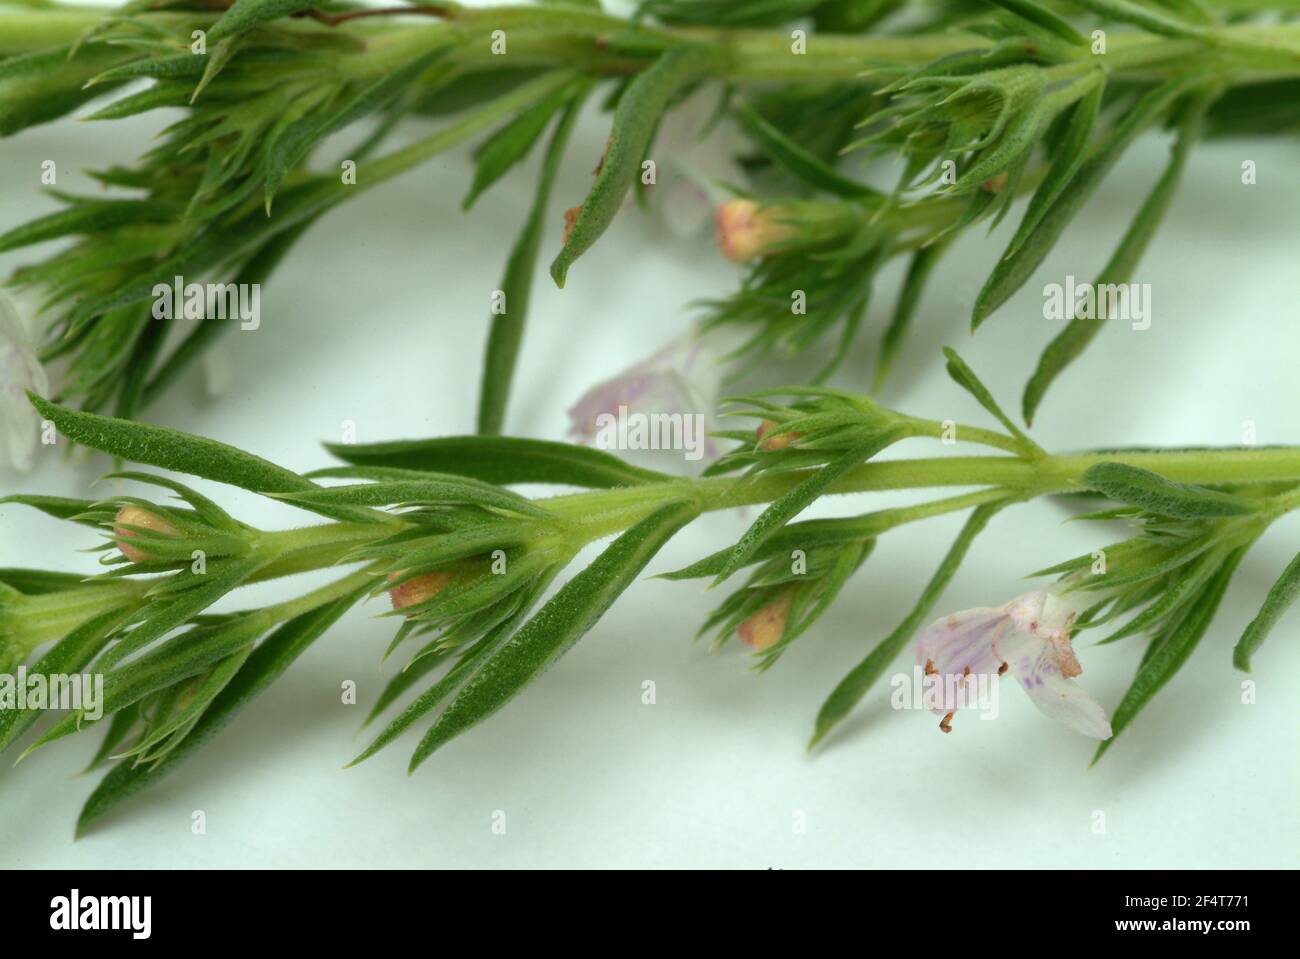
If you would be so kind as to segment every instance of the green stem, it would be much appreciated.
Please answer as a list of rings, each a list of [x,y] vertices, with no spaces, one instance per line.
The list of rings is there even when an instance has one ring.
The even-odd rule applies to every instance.
[[[264,621],[267,628],[352,594],[373,584],[377,576],[381,575],[384,564],[378,563],[366,567],[338,580],[291,600],[262,608],[255,615]]]
[[[1154,471],[1172,481],[1210,485],[1300,483],[1300,447],[1100,451],[1040,456],[967,456],[870,462],[851,470],[830,486],[828,494],[954,486],[979,487],[973,491],[905,507],[892,508],[832,522],[857,525],[865,535],[875,535],[904,524],[1011,497],[1022,500],[1048,494],[1083,490],[1082,474],[1102,462],[1117,462]],[[571,556],[588,543],[625,530],[669,502],[691,500],[703,512],[770,503],[808,479],[810,469],[745,476],[686,479],[556,496],[539,501],[557,518],[539,523],[530,548],[559,550]],[[66,633],[99,612],[141,604],[156,577],[87,586],[52,594],[22,597],[0,611],[0,633],[12,647],[27,652]],[[398,514],[393,525],[336,523],[257,535],[256,548],[273,559],[254,579],[261,580],[337,565],[359,546],[387,537],[406,524]],[[271,626],[373,585],[388,567],[387,561],[378,561],[298,598],[264,608],[256,613]],[[1256,535],[1277,517],[1300,507],[1300,488],[1263,497],[1263,509],[1241,528]],[[1002,446],[1014,442],[1010,437],[973,427],[957,427],[963,439]]]
[[[960,32],[895,36],[808,34],[804,53],[796,53],[790,33],[778,30],[645,27],[593,10],[570,7],[504,5],[484,8],[454,8],[446,21],[430,24],[426,19],[360,20],[333,28],[303,18],[284,18],[274,23],[278,31],[312,36],[337,30],[361,41],[365,50],[350,56],[346,71],[363,77],[383,73],[425,51],[453,42],[458,47],[451,62],[466,68],[492,67],[508,59],[512,66],[556,65],[603,74],[634,72],[649,64],[664,48],[689,45],[712,47],[718,54],[716,76],[733,81],[853,81],[883,63],[892,67],[921,65],[949,54],[990,46],[990,39]],[[1109,71],[1129,79],[1157,79],[1186,71],[1191,65],[1245,77],[1300,75],[1300,28],[1293,24],[1235,24],[1212,28],[1204,39],[1168,39],[1129,29],[1108,31],[1105,57],[1095,57],[1087,47],[1080,50],[1079,63],[1103,62]],[[110,11],[88,7],[11,7],[0,14],[0,57],[74,43]],[[161,11],[146,14],[151,21],[180,30],[210,26],[217,14],[186,14]],[[493,52],[492,32],[505,31],[506,54]]]
[[[1083,490],[1081,478],[1086,469],[1103,462],[1118,462],[1158,472],[1173,481],[1202,484],[1300,482],[1300,448],[1290,448],[1096,452],[1046,456],[1032,460],[1009,456],[970,456],[886,461],[863,464],[832,483],[828,493],[835,494],[933,487],[993,487],[1029,497]],[[558,496],[542,501],[551,511],[592,528],[604,527],[603,518],[640,518],[673,499],[694,498],[705,512],[773,502],[808,478],[805,470],[733,478],[725,477],[685,480],[604,491]]]

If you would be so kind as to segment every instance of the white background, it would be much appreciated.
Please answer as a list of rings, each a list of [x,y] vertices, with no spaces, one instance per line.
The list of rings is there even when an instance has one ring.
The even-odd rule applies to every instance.
[[[357,727],[397,662],[378,664],[394,625],[377,604],[354,610],[200,755],[74,844],[73,821],[94,780],[78,776],[98,739],[81,735],[0,770],[0,864],[19,866],[476,866],[979,867],[1296,866],[1299,843],[1296,715],[1297,615],[1287,617],[1256,658],[1257,705],[1245,706],[1229,650],[1300,542],[1300,520],[1281,521],[1246,559],[1213,626],[1190,662],[1094,769],[1087,768],[1094,743],[1042,719],[1013,683],[1004,686],[998,722],[959,715],[953,736],[940,735],[930,713],[891,711],[883,684],[818,754],[803,751],[818,704],[841,676],[905,614],[961,522],[945,516],[888,535],[825,619],[770,672],[757,676],[734,644],[718,656],[690,639],[715,601],[698,583],[639,582],[553,671],[492,720],[444,749],[408,779],[410,737],[351,771],[339,768],[369,740]],[[494,188],[469,216],[458,208],[472,170],[464,151],[437,160],[336,210],[304,239],[263,291],[261,330],[228,337],[234,372],[228,395],[211,403],[193,374],[149,413],[155,421],[230,442],[298,470],[326,463],[318,443],[355,421],[361,442],[471,432],[489,298],[533,189],[535,161]],[[1112,322],[1046,399],[1033,435],[1050,450],[1133,444],[1235,444],[1253,420],[1261,443],[1297,443],[1300,183],[1293,140],[1202,144],[1137,279],[1153,286],[1154,325],[1142,334]],[[689,301],[730,291],[739,276],[705,237],[678,241],[655,220],[627,211],[574,270],[562,293],[540,276],[508,428],[516,434],[562,439],[567,406],[588,386],[644,356],[690,323]],[[939,345],[953,343],[1011,410],[1054,324],[1041,318],[1042,283],[1092,279],[1165,161],[1168,141],[1152,135],[1138,143],[1031,282],[973,338],[965,331],[971,301],[1014,226],[1015,215],[990,239],[973,229],[941,265],[883,401],[915,414],[984,423],[984,413],[942,373]],[[152,118],[107,124],[54,123],[5,142],[0,155],[0,229],[55,208],[38,190],[41,160],[57,161],[60,189],[96,190],[79,171],[132,161],[161,126]],[[1116,531],[1063,523],[1064,507],[1045,501],[1002,513],[978,541],[939,608],[997,604],[1022,590],[1024,573],[1108,542]],[[89,532],[12,505],[0,511],[0,565],[94,569]],[[44,450],[32,475],[0,477],[2,491],[84,495],[109,462]],[[559,244],[562,209],[581,200],[608,124],[593,114],[582,124],[555,192],[543,265]],[[1110,709],[1120,700],[1141,655],[1140,639],[1094,649],[1082,641],[1083,684]],[[738,537],[754,513],[705,516],[657,557],[649,572],[672,570]],[[865,389],[901,270],[886,270],[859,347],[837,382]],[[276,529],[303,517],[250,495],[199,483],[244,520]],[[823,501],[810,515],[851,514],[924,496],[897,493]],[[320,580],[306,577],[250,589],[238,605],[287,597]],[[41,248],[0,257],[2,272],[46,253]],[[915,440],[889,455],[935,455],[940,449]],[[1242,160],[1258,162],[1258,185],[1240,184]],[[343,680],[359,684],[359,705],[340,704]],[[657,704],[641,704],[641,683],[656,682]],[[207,835],[191,834],[193,811],[206,813]],[[490,831],[495,810],[506,813],[506,835]]]

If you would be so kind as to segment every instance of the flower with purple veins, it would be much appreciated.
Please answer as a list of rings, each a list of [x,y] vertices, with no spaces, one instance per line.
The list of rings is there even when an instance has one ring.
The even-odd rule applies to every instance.
[[[952,676],[959,682],[967,682],[969,677],[1013,672],[1035,706],[1044,714],[1084,735],[1103,740],[1112,736],[1111,726],[1103,708],[1072,680],[1083,672],[1070,643],[1071,630],[1080,612],[1095,599],[1079,593],[1066,593],[1059,588],[1026,593],[999,607],[967,609],[934,622],[921,633],[916,646],[917,661],[928,675],[938,675],[946,684]],[[935,710],[945,714],[940,727],[947,733],[956,703],[945,703],[954,709],[940,708]]]

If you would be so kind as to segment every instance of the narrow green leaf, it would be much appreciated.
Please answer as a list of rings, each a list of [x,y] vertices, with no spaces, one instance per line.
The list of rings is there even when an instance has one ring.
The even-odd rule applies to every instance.
[[[856,666],[845,676],[828,697],[819,711],[809,749],[813,748],[843,719],[847,716],[913,637],[960,566],[972,542],[997,512],[1016,500],[1010,498],[978,506],[972,513],[909,614],[890,635],[883,640]]]
[[[236,531],[240,529],[240,524],[212,500],[182,483],[163,476],[135,471],[126,470],[113,473],[106,478],[124,479],[157,486],[170,490],[191,506],[206,523],[219,530]]]
[[[1300,553],[1287,567],[1271,588],[1259,612],[1247,627],[1233,651],[1233,663],[1236,668],[1249,672],[1251,658],[1263,643],[1278,620],[1294,602],[1300,592]]]
[[[450,504],[471,504],[505,510],[518,514],[539,517],[549,517],[551,513],[522,495],[476,480],[448,475],[428,474],[426,478],[414,481],[404,480],[360,484],[275,494],[275,498],[299,505],[313,506],[322,505],[371,506],[419,503]]]
[[[450,670],[395,717],[364,751],[347,764],[349,768],[366,760],[394,741],[418,720],[437,708],[472,676],[501,648],[528,614],[558,572],[558,567],[537,583],[509,616],[494,625],[464,653]],[[381,698],[381,702],[391,702],[421,674],[433,668],[443,658],[434,653],[428,653],[408,664],[406,670],[391,682]],[[413,675],[409,682],[404,678],[408,672]],[[371,718],[380,711],[378,705]]]
[[[1167,210],[1179,183],[1191,148],[1200,135],[1209,98],[1203,98],[1186,111],[1167,166],[1097,278],[1093,288],[1097,290],[1129,282]],[[1075,317],[1045,348],[1034,373],[1025,388],[1022,404],[1025,421],[1031,422],[1048,388],[1064,369],[1077,358],[1096,335],[1109,316],[1091,319]]]
[[[1162,589],[1158,598],[1134,618],[1101,641],[1097,645],[1108,644],[1149,629],[1165,621],[1198,593],[1201,588],[1219,569],[1223,556],[1220,551],[1208,551],[1186,567],[1168,588]]]
[[[33,494],[16,494],[0,498],[0,505],[11,503],[29,506],[57,519],[74,521],[91,526],[99,526],[95,520],[83,517],[96,505],[91,500]]]
[[[493,315],[486,345],[478,411],[478,432],[485,434],[501,433],[527,317],[545,217],[553,184],[585,94],[585,89],[564,110],[552,136],[540,174],[533,204],[524,226],[509,255],[501,288],[505,296],[505,312]]]
[[[557,286],[563,287],[571,265],[592,246],[612,221],[627,191],[635,181],[660,119],[675,96],[686,87],[706,75],[714,62],[715,52],[693,47],[682,47],[665,52],[648,68],[635,77],[624,90],[615,111],[611,136],[598,175],[575,221],[567,241],[551,265],[550,272]]]
[[[1072,107],[1064,135],[1055,152],[1055,156],[1044,178],[1035,191],[1014,236],[1003,255],[1003,259],[1009,258],[1018,251],[1025,240],[1030,236],[1059,196],[1072,180],[1087,157],[1106,86],[1103,79]]]
[[[243,43],[243,36],[230,36],[217,42],[207,58],[204,71],[199,81],[189,99],[189,103],[193,104],[204,90],[224,68]]]
[[[1014,422],[1004,413],[988,389],[959,355],[952,348],[944,347],[943,352],[947,360],[946,369],[952,379],[970,393],[989,412],[996,417],[1025,449],[1042,456],[1045,452],[1016,426]]]
[[[1097,146],[1043,214],[1037,224],[1022,240],[1016,251],[1001,258],[978,295],[972,313],[972,327],[976,328],[1024,284],[1041,263],[1078,211],[1086,202],[1132,141],[1164,112],[1174,100],[1202,78],[1186,76],[1173,79],[1145,93],[1123,117],[1105,140]]]
[[[154,765],[136,765],[132,760],[123,760],[105,776],[83,806],[77,825],[77,836],[85,834],[89,827],[117,804],[156,782],[205,745],[250,702],[276,679],[317,639],[345,613],[367,590],[361,590],[301,615],[282,625],[257,646],[234,678],[222,689],[184,740]]]
[[[170,600],[158,603],[144,620],[129,632],[96,663],[98,670],[107,670],[136,652],[185,623],[244,582],[266,564],[261,558],[253,557],[209,563],[206,573],[200,575],[185,571],[178,574],[168,585],[183,585],[188,586]]]
[[[107,673],[104,678],[102,713],[101,719],[91,719],[81,710],[73,712],[57,723],[23,753],[23,757],[40,747],[83,730],[122,709],[140,702],[147,697],[200,674],[217,662],[253,643],[264,627],[256,616],[244,615],[212,626],[196,627],[161,644],[135,660]]]
[[[1087,45],[1087,40],[1065,20],[1050,10],[1030,0],[988,0],[991,4],[1006,10],[1047,30],[1063,40],[1075,45]]]
[[[390,467],[461,475],[500,485],[531,483],[563,484],[583,488],[609,488],[669,481],[672,476],[633,466],[604,451],[551,441],[497,436],[463,436],[420,440],[393,441],[374,444],[325,444],[327,451],[341,460],[358,465]]]
[[[747,103],[742,103],[737,108],[738,115],[753,137],[775,161],[794,175],[816,189],[849,199],[884,198],[878,190],[845,176],[791,140]]]
[[[873,392],[879,392],[883,386],[901,349],[903,341],[919,303],[924,288],[936,264],[948,247],[949,240],[934,242],[917,250],[912,254],[890,323],[882,338],[873,381]]]
[[[100,745],[95,754],[82,772],[87,773],[97,768],[112,757],[117,747],[123,743],[139,722],[140,716],[138,707],[126,707],[113,714]]]
[[[0,58],[0,136],[8,136],[34,125],[50,121],[65,115],[84,103],[110,91],[112,86],[87,87],[87,82],[107,69],[137,55],[134,51],[107,44],[89,44],[74,53],[68,45]]]
[[[712,586],[718,585],[747,563],[763,543],[819,497],[833,482],[850,469],[865,461],[904,436],[902,429],[891,429],[883,432],[869,443],[851,450],[812,472],[808,478],[770,504],[749,528],[734,547],[725,565],[715,578]]]
[[[1171,481],[1151,471],[1116,462],[1104,462],[1089,468],[1080,479],[1082,484],[1120,502],[1138,506],[1150,512],[1183,519],[1193,519],[1247,515],[1260,509],[1258,504],[1244,498],[1198,486]]]
[[[88,620],[55,643],[29,670],[29,675],[78,675],[102,650],[115,630],[129,617],[132,610],[119,608],[102,613]],[[0,753],[12,745],[45,711],[37,708],[21,709],[0,709]]]
[[[687,501],[665,505],[618,537],[588,568],[574,577],[479,670],[436,721],[418,746],[409,765],[412,770],[448,741],[476,725],[511,701],[521,690],[568,651],[593,626],[664,545],[680,529],[698,515],[698,506]]]
[[[0,253],[58,238],[91,234],[109,230],[117,227],[170,222],[177,214],[176,209],[165,204],[143,200],[88,200],[77,197],[75,206],[27,222],[0,235]]]
[[[419,681],[445,663],[454,650],[446,649],[435,653],[419,656],[391,678],[384,688],[367,717],[363,726],[372,722],[403,695],[415,686]]]
[[[163,427],[69,409],[29,393],[31,402],[43,416],[53,422],[61,434],[71,441],[128,461],[151,465],[228,484],[259,493],[277,493],[317,488],[311,481],[260,457],[216,441]],[[317,511],[337,519],[364,522],[384,521],[383,515],[370,510],[319,507]]]
[[[8,586],[26,595],[39,595],[73,588],[84,585],[85,578],[83,574],[20,568],[0,568],[0,583]]]
[[[327,107],[296,120],[271,145],[265,161],[265,200],[267,212],[271,209],[272,200],[287,175],[298,166],[311,148],[323,138],[386,106],[403,93],[424,73],[449,53],[453,45],[436,48],[403,64],[360,92],[340,108]]]
[[[1175,20],[1154,11],[1147,6],[1127,0],[1070,0],[1076,5],[1110,20],[1132,24],[1152,33],[1177,38],[1203,38],[1207,32],[1204,27]]]
[[[62,435],[73,442],[134,462],[143,463],[224,483],[257,492],[286,492],[313,486],[296,474],[254,455],[212,440],[153,425],[128,421],[70,409],[29,394],[33,404],[43,416],[53,422]]]
[[[197,723],[208,706],[233,679],[250,656],[254,647],[249,645],[222,659],[217,661],[206,674],[200,674],[190,681],[197,684],[196,688],[187,689],[187,696],[183,706],[159,721],[151,722],[143,737],[122,756],[134,756],[137,762],[156,762],[181,743]]]
[[[1190,656],[1210,625],[1247,546],[1235,550],[1225,561],[1203,592],[1173,628],[1159,635],[1154,639],[1134,679],[1111,718],[1112,736],[1100,743],[1092,761],[1094,765],[1117,739],[1120,734],[1163,686],[1169,682]]]
[[[520,114],[496,132],[475,150],[475,170],[473,182],[461,205],[467,211],[485,191],[517,164],[527,157],[557,112],[569,105],[574,93],[573,86],[564,86],[524,109]]]
[[[214,43],[224,38],[245,33],[268,22],[321,6],[321,0],[236,0],[207,32],[207,42]]]

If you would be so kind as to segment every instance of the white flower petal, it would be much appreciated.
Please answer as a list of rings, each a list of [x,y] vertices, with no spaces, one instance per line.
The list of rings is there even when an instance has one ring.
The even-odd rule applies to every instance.
[[[968,671],[974,674],[996,674],[1002,661],[997,655],[995,645],[997,639],[1011,626],[1011,620],[1002,608],[975,608],[951,615],[933,623],[922,632],[917,643],[917,663],[923,666],[932,665],[936,672],[945,675],[963,675]]]
[[[1108,739],[1112,733],[1105,710],[1076,683],[1064,675],[1053,643],[1044,637],[1021,631],[1012,631],[999,640],[998,649],[1006,657],[1012,670],[1035,706],[1045,715],[1084,735],[1099,739]]]

